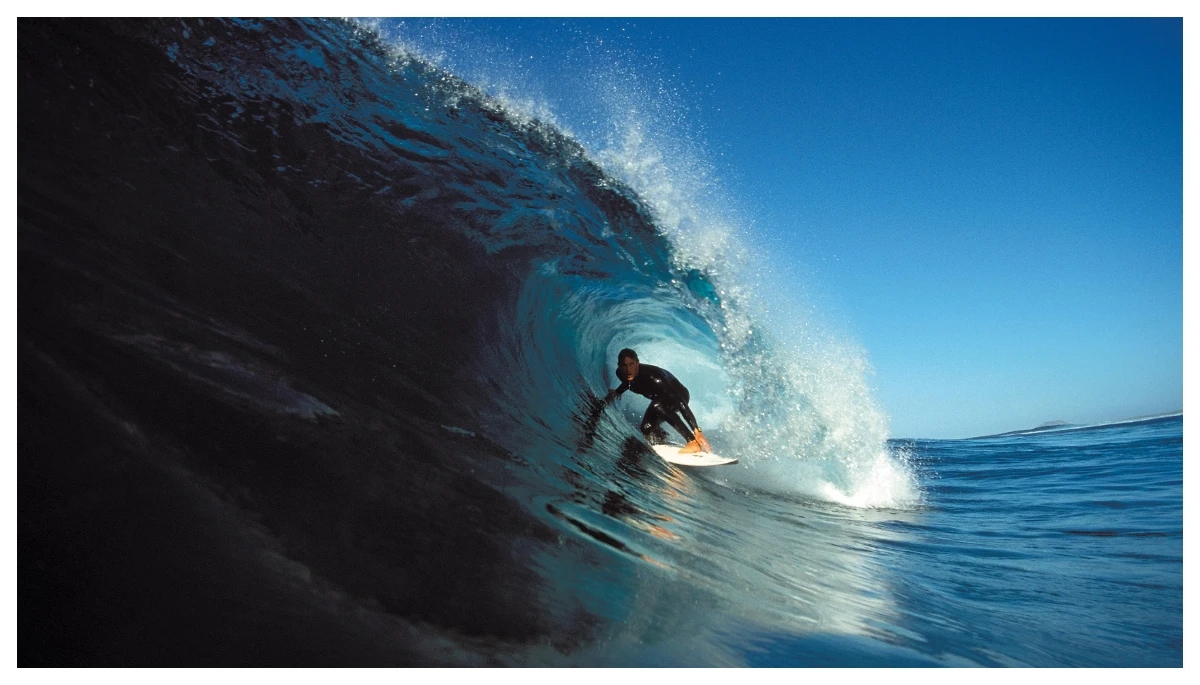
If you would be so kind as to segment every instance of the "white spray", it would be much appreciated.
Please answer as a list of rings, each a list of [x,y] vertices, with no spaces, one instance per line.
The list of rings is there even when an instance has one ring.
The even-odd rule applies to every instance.
[[[632,330],[628,338],[641,340],[640,355],[647,361],[672,370],[688,385],[693,395],[692,407],[719,452],[740,458],[741,465],[720,471],[728,484],[813,497],[855,507],[903,508],[920,500],[920,489],[903,456],[888,449],[888,419],[871,397],[865,351],[826,332],[814,318],[788,300],[795,294],[771,292],[769,300],[757,282],[763,260],[741,237],[749,223],[731,208],[736,206],[723,189],[699,135],[695,134],[674,88],[647,84],[620,53],[607,48],[601,57],[573,65],[572,85],[589,84],[590,121],[561,122],[526,66],[509,64],[503,52],[483,50],[473,43],[468,52],[492,55],[468,73],[516,123],[552,125],[575,138],[607,173],[628,185],[646,204],[660,230],[673,242],[676,272],[699,271],[716,287],[720,311],[696,307],[715,333],[719,349],[701,343],[685,344],[683,334],[653,341]],[[454,69],[454,47],[463,40],[424,40],[422,50],[394,33],[388,37],[400,55],[413,54]],[[680,294],[688,291],[676,281]]]

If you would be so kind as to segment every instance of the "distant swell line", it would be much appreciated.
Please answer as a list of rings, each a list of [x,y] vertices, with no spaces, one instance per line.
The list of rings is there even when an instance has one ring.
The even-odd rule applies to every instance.
[[[1159,532],[1130,532],[1126,533],[1114,531],[1098,531],[1076,530],[1065,530],[1065,534],[1099,537],[1116,537],[1120,536],[1129,537],[1169,537],[1169,533]]]

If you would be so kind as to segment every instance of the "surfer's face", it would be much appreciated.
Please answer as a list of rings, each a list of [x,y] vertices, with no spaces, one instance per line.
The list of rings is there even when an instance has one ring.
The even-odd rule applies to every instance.
[[[629,382],[633,381],[637,374],[639,369],[639,361],[630,357],[625,357],[620,360],[617,369],[617,375],[620,380]]]

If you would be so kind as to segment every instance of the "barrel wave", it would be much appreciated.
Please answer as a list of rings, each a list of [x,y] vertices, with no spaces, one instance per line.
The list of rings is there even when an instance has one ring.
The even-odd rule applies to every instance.
[[[19,21],[18,78],[19,659],[22,665],[741,665],[781,635],[803,640],[844,639],[837,651],[855,663],[937,663],[939,658],[871,641],[896,621],[897,603],[869,549],[881,523],[908,520],[923,506],[915,468],[887,438],[886,418],[870,399],[863,356],[851,346],[797,344],[758,325],[748,289],[699,235],[674,229],[667,208],[602,153],[590,151],[549,123],[513,111],[470,84],[348,21]],[[680,377],[715,449],[742,464],[703,474],[679,471],[656,459],[636,429],[644,403],[630,397],[597,414],[623,346]]]

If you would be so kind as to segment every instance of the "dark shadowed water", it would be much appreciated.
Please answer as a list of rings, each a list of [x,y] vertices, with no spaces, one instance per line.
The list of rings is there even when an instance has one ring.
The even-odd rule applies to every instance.
[[[460,79],[383,44],[371,30],[343,21],[18,21],[18,660],[21,665],[528,665],[900,666],[904,665],[1179,666],[1182,662],[1182,423],[1180,418],[971,441],[886,441],[886,423],[864,392],[860,364],[839,350],[796,351],[764,331],[717,270],[686,257],[685,237],[662,229],[656,209],[555,127],[510,111]],[[674,371],[688,386],[716,450],[742,459],[740,465],[700,473],[666,466],[642,442],[635,426],[645,403],[631,397],[589,422],[595,398],[614,385],[611,363],[622,346]]]

